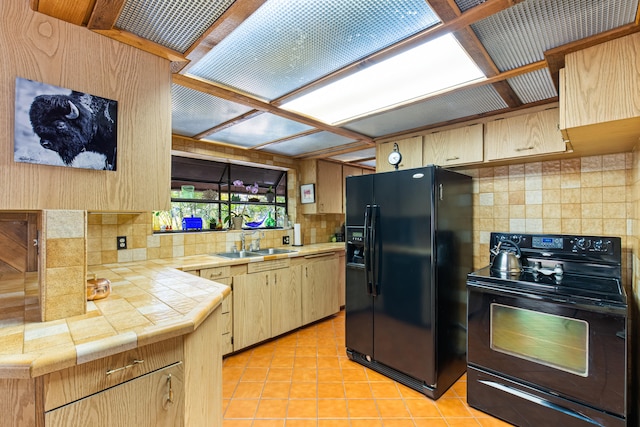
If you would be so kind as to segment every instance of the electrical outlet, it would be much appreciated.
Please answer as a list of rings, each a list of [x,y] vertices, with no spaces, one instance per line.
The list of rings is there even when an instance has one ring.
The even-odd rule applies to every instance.
[[[288,235],[284,235],[282,239],[283,245],[287,245],[290,244],[290,237]]]
[[[127,240],[126,236],[118,236],[117,239],[117,248],[118,250],[127,249]]]

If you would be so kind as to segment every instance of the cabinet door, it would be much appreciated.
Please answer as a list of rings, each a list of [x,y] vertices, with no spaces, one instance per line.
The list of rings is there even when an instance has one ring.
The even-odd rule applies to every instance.
[[[422,160],[423,140],[422,136],[413,137],[404,139],[380,144],[377,145],[376,156],[376,172],[380,172],[391,171],[395,169],[394,166],[390,165],[387,160],[388,156],[394,149],[394,143],[398,143],[398,148],[402,156],[401,162],[398,166],[399,169],[406,169],[419,167],[423,166]]]
[[[234,351],[267,339],[271,337],[271,308],[269,282],[270,272],[263,272],[234,276],[233,281],[233,337]]]
[[[559,127],[559,109],[556,108],[492,121],[486,124],[485,145],[486,160],[495,160],[535,155],[564,152],[565,146]]]
[[[333,314],[339,311],[339,284],[338,277],[339,261],[335,253],[310,260],[309,262],[303,265],[302,278],[302,308],[303,324],[310,323]]]
[[[640,50],[640,33],[635,33],[581,50],[567,54],[565,58],[565,67],[560,74],[560,103],[561,125],[565,135],[580,152],[599,154],[632,151],[640,135],[640,102],[637,94],[640,93],[640,64],[637,60],[637,54]]]
[[[301,266],[293,266],[287,269],[272,270],[270,287],[271,297],[271,330],[272,336],[276,336],[302,326],[302,317],[300,281]]]
[[[423,165],[432,164],[443,166],[449,166],[473,163],[478,163],[483,161],[483,124],[476,124],[474,125],[428,134],[424,136],[423,152]]]
[[[317,213],[342,213],[342,165],[337,163],[322,161],[318,161],[316,193]]]
[[[307,214],[335,213],[339,214],[342,213],[342,165],[338,163],[318,160],[305,160],[300,163],[301,184],[315,184],[315,202],[302,204],[302,213]]]
[[[184,426],[184,368],[182,363],[178,363],[127,382],[45,413],[45,427],[82,427],[86,426],[99,427],[128,426],[145,427],[167,426],[172,427]]]

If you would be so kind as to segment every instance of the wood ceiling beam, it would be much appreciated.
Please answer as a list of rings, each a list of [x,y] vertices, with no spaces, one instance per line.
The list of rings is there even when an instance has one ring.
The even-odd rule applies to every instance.
[[[91,14],[91,16],[87,24],[87,28],[94,30],[110,30],[114,28],[120,14],[124,5],[125,0],[95,0],[95,5]]]
[[[201,59],[212,49],[226,37],[261,6],[265,3],[266,0],[237,0],[230,6],[196,42],[185,52],[186,57],[188,61],[180,66],[173,67],[172,71],[184,73],[189,69],[191,65]]]
[[[255,98],[234,91],[194,77],[190,77],[180,74],[173,74],[173,83],[177,84],[230,101],[245,105],[258,110],[271,113],[301,123],[342,136],[364,142],[369,144],[373,144],[372,138],[362,134],[334,126],[329,125],[308,117],[281,109],[275,106]]]
[[[296,159],[320,159],[338,155],[373,148],[369,145],[364,145],[358,142],[353,142],[353,143],[342,145],[338,147],[333,147],[306,153],[293,157]]]
[[[260,115],[264,113],[263,111],[252,110],[234,118],[223,123],[208,129],[200,133],[193,136],[194,139],[201,139],[214,133],[218,132],[242,122]]]
[[[490,77],[498,75],[500,71],[471,27],[467,26],[455,32],[454,35],[463,48],[469,55],[485,76]],[[441,19],[445,25],[463,15],[456,3],[452,0],[430,0],[429,3],[432,8]],[[493,87],[509,107],[515,108],[523,104],[513,89],[506,81],[501,81],[493,84]]]

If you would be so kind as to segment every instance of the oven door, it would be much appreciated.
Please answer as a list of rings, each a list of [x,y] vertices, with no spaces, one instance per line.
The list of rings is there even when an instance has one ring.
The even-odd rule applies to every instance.
[[[468,283],[468,364],[527,384],[543,391],[613,413],[626,416],[626,312],[599,306],[586,306],[503,290],[478,283]]]

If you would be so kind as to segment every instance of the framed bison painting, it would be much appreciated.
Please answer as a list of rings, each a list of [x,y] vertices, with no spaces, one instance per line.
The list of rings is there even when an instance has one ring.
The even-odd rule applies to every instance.
[[[93,95],[17,77],[16,82],[15,109],[14,161],[89,169],[110,170],[115,171],[117,164],[117,101],[107,99]]]

